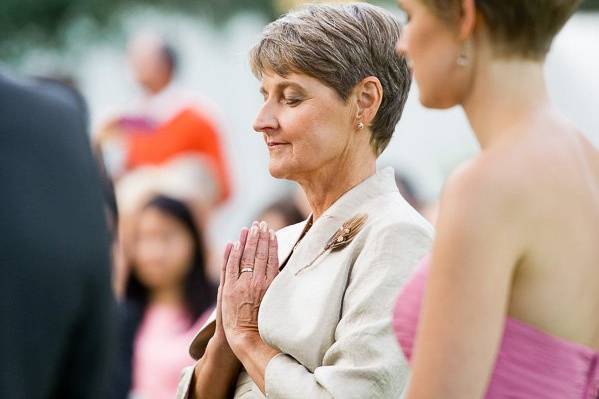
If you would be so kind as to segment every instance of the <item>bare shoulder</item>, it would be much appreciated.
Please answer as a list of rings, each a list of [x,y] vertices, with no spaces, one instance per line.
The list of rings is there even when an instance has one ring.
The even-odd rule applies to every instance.
[[[511,273],[516,262],[526,250],[529,240],[525,234],[528,217],[525,202],[528,195],[523,183],[506,158],[493,154],[481,154],[456,170],[447,181],[442,194],[437,223],[437,238],[433,247],[433,265],[444,265],[440,269],[460,277],[459,281],[473,281],[482,277],[473,271],[484,269],[486,273],[494,272],[496,277]],[[474,279],[462,279],[466,271],[468,276]]]
[[[518,212],[523,212],[527,194],[534,178],[525,169],[525,164],[521,162],[515,154],[494,152],[495,153],[481,154],[460,166],[447,180],[442,193],[440,213],[450,212],[465,222],[472,218],[477,222],[492,219],[500,220],[506,216],[517,216]]]
[[[585,158],[589,160],[589,163],[594,173],[599,173],[599,148],[591,143],[589,139],[580,133],[577,136],[581,144],[583,154],[584,154]]]

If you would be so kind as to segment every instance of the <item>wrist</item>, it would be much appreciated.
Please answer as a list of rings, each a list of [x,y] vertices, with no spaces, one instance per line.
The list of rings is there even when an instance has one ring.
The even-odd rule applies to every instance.
[[[231,347],[228,342],[224,336],[221,337],[214,335],[208,342],[206,349],[206,353],[210,353],[212,355],[221,359],[229,359],[232,361],[238,361]]]
[[[246,356],[252,349],[260,346],[263,342],[258,332],[244,332],[242,333],[238,333],[233,335],[229,341],[230,346],[231,350],[235,353],[237,357]]]
[[[236,337],[231,347],[235,354],[236,358],[244,365],[250,358],[264,358],[262,357],[271,358],[280,352],[264,342],[258,333],[246,333]]]

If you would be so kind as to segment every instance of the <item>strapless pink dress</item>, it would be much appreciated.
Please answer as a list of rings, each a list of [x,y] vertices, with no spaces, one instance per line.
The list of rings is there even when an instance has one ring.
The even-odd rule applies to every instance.
[[[599,399],[599,351],[552,336],[520,321],[507,316],[502,340],[485,399]],[[398,298],[393,317],[393,329],[407,359],[411,358],[429,266],[429,259],[427,256],[401,291]]]

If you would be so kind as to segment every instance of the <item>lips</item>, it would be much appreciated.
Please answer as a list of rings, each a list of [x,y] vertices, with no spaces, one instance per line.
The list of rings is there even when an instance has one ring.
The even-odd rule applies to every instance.
[[[269,149],[279,148],[280,147],[284,145],[286,145],[289,143],[280,142],[270,141],[272,142],[267,142],[267,145]]]

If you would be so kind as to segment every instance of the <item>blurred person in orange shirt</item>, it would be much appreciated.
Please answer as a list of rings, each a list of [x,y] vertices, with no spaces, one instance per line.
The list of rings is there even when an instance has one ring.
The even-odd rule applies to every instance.
[[[217,204],[227,199],[230,193],[230,185],[227,167],[216,122],[214,107],[199,99],[196,94],[182,88],[175,81],[177,66],[177,56],[174,48],[159,36],[149,33],[143,33],[133,37],[128,46],[128,59],[134,78],[144,92],[144,96],[125,113],[108,121],[97,133],[96,140],[106,154],[111,175],[119,177],[129,171],[145,165],[157,165],[183,155],[191,155],[199,157],[213,176],[217,190],[212,202]]]

